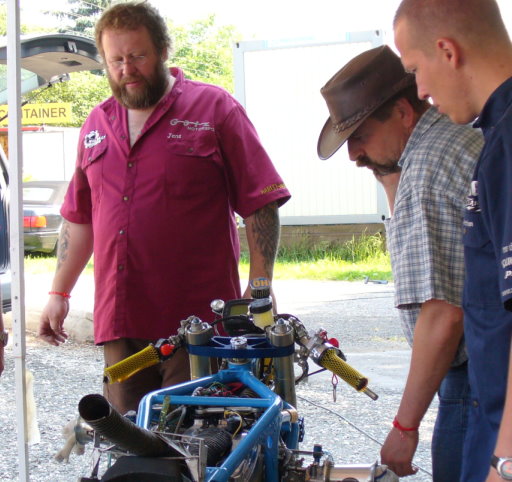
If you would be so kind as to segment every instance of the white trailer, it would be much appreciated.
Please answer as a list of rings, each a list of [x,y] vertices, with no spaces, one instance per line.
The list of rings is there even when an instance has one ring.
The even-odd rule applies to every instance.
[[[328,116],[328,111],[319,89],[347,62],[359,53],[384,43],[382,30],[368,32],[348,33],[341,39],[330,42],[294,41],[246,41],[235,44],[235,96],[245,107],[260,136],[265,147],[292,194],[292,199],[280,209],[281,225],[364,224],[381,222],[383,217],[389,215],[384,191],[367,169],[359,169],[349,161],[345,145],[328,161],[320,161],[316,152],[318,136]]]

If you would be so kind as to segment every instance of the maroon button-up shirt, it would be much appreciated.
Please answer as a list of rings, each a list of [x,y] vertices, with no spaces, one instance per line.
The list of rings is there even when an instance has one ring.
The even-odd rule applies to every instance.
[[[274,200],[280,205],[289,199],[290,195],[261,144],[253,126],[238,102],[222,88],[184,79],[180,69],[171,69],[176,81],[171,91],[158,103],[134,145],[130,148],[126,110],[112,97],[93,110],[81,130],[76,170],[61,210],[62,215],[71,223],[92,223],[94,236],[95,298],[94,320],[96,344],[123,337],[156,339],[174,334],[182,319],[194,314],[206,321],[211,321],[210,303],[215,297],[227,300],[241,297],[238,272],[239,244],[234,212],[245,218]]]

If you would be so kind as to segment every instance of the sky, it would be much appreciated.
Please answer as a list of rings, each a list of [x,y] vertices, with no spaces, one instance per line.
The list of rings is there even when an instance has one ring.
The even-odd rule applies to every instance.
[[[299,2],[295,0],[260,0],[252,2],[245,0],[198,0],[177,2],[170,0],[150,0],[163,15],[179,24],[186,24],[194,20],[204,18],[213,12],[216,16],[218,24],[234,24],[242,35],[242,40],[312,40],[327,41],[342,38],[346,32],[364,31],[378,29],[389,36],[384,40],[392,46],[392,19],[400,0],[315,0],[311,2]],[[29,18],[37,19],[41,11],[63,8],[67,0],[19,0],[22,10],[22,21]],[[507,27],[512,33],[512,0],[498,0]]]

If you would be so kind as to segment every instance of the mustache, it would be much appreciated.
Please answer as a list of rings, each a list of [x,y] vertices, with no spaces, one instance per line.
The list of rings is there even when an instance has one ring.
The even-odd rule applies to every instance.
[[[121,86],[124,86],[129,83],[139,81],[140,79],[140,77],[131,76],[129,77],[125,77],[119,82]]]
[[[402,171],[400,167],[399,167],[397,162],[392,165],[383,165],[376,163],[370,158],[367,156],[361,156],[356,159],[356,165],[359,167],[366,167],[371,170],[376,174],[381,175],[386,175]]]

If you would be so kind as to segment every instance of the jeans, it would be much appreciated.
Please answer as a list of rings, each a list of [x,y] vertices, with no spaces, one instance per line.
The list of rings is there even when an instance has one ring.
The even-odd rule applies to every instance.
[[[456,482],[460,481],[464,447],[464,441],[468,423],[468,411],[471,403],[470,390],[468,379],[467,362],[459,366],[451,368],[443,380],[438,392],[439,406],[432,441],[432,454],[433,482]]]

